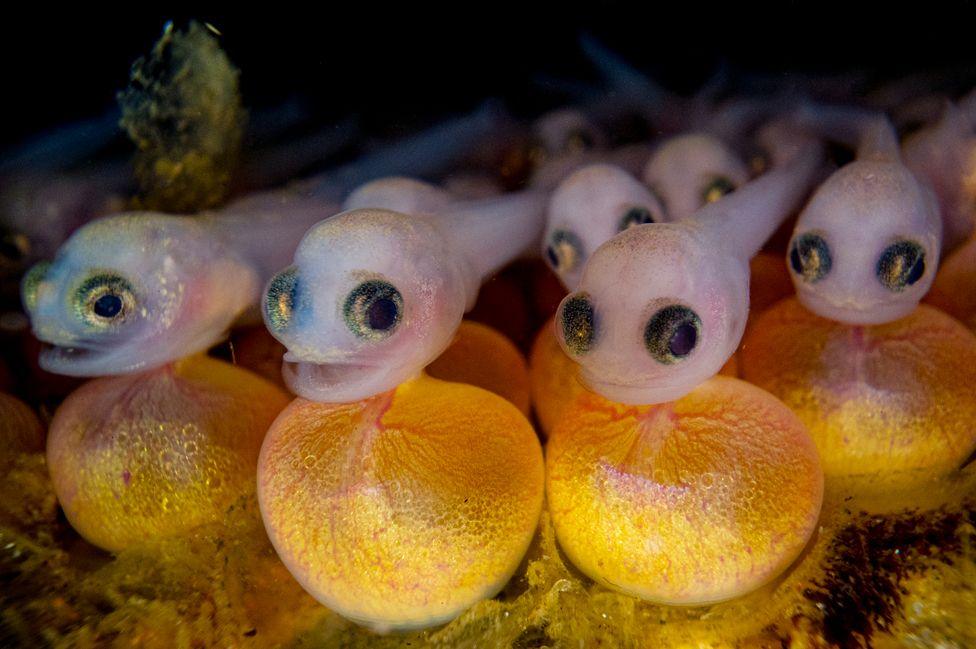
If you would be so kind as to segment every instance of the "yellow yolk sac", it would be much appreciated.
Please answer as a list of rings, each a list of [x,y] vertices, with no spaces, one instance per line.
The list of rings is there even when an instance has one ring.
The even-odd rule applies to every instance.
[[[976,447],[976,337],[959,322],[936,309],[923,304],[907,317],[881,326],[850,326],[827,320],[806,311],[795,298],[777,304],[760,317],[746,337],[741,354],[742,377],[774,394],[792,408],[808,427],[820,453],[827,478],[853,478],[859,487],[884,489],[936,479],[961,466]]]
[[[948,255],[941,263],[930,291],[925,297],[923,301],[939,308],[962,322],[972,330],[976,331],[976,236]]]
[[[730,377],[713,377],[677,401],[653,406],[624,406],[584,391],[552,432],[547,448],[547,491],[549,508],[558,540],[570,560],[587,575],[603,585],[646,600],[669,605],[697,605],[730,599],[754,590],[781,574],[799,555],[814,532],[823,496],[823,475],[815,447],[802,423],[781,402],[754,386]]]
[[[508,400],[527,416],[530,410],[530,394],[528,368],[524,357],[509,339],[491,327],[475,322],[466,320],[461,323],[453,343],[425,369],[431,377],[447,381],[470,384],[492,392]]]
[[[530,354],[529,372],[531,383],[532,403],[543,435],[547,437],[580,393],[586,390],[579,374],[579,366],[567,356],[560,346],[554,332],[553,317],[537,333]],[[719,374],[732,377],[738,376],[738,354],[733,354],[720,370]]]
[[[15,454],[39,452],[44,450],[44,430],[41,423],[33,411],[25,404],[14,397],[4,393],[0,393],[0,472],[8,468],[15,458]]]
[[[253,492],[258,454],[266,430],[288,402],[287,394],[267,381],[234,366],[200,355],[145,373],[93,379],[71,394],[56,412],[48,435],[47,458],[54,489],[70,524],[90,543],[115,552],[149,539],[178,534],[203,523],[220,519],[229,505],[243,494]]]
[[[512,404],[489,392],[469,385],[439,381],[423,375],[389,392],[352,404],[326,404],[297,399],[276,419],[264,442],[258,467],[258,496],[267,532],[286,567],[315,598],[344,617],[376,629],[425,627],[448,621],[476,602],[494,596],[510,578],[526,552],[538,524],[543,498],[544,469],[541,448],[531,425]]]
[[[542,433],[547,436],[573,401],[584,389],[579,376],[578,365],[567,356],[560,347],[554,332],[553,318],[550,318],[539,331],[534,341],[530,354],[530,371],[532,402]]]

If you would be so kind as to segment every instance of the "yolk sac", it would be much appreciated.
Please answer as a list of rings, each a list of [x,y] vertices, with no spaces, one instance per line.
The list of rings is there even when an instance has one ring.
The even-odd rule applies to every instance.
[[[464,383],[485,389],[502,397],[517,407],[527,417],[530,410],[530,394],[528,368],[524,357],[510,340],[497,331],[483,324],[465,320],[461,324],[452,343],[426,370],[431,377],[451,382]]]
[[[56,412],[52,422],[47,445],[48,464],[56,495],[70,523],[90,543],[115,552],[149,539],[179,534],[200,524],[220,519],[229,505],[242,495],[253,491],[258,454],[266,429],[289,401],[285,392],[245,370],[203,356],[195,356],[146,373],[94,379],[70,395]]]
[[[956,320],[925,304],[906,317],[886,325],[848,326],[813,315],[792,298],[779,303],[761,315],[747,335],[740,358],[743,378],[780,397],[807,425],[818,448],[828,480],[842,478],[853,487],[871,490],[914,485],[941,477],[962,465],[976,447],[976,392],[976,337]]]
[[[561,348],[555,335],[553,317],[537,333],[530,353],[529,372],[531,384],[532,405],[538,419],[543,436],[548,436],[578,395],[586,390],[579,374],[579,365],[572,361]],[[734,377],[738,376],[738,354],[733,354],[719,372],[720,375]]]
[[[584,389],[579,374],[579,365],[571,360],[563,351],[554,332],[554,318],[550,318],[537,334],[530,353],[530,375],[533,407],[539,422],[543,435],[548,435],[569,406]]]
[[[358,623],[377,629],[423,628],[450,620],[468,607],[499,592],[518,566],[537,528],[543,500],[544,468],[541,449],[532,427],[517,408],[492,393],[468,385],[444,382],[423,375],[391,391],[356,403],[328,404],[296,399],[274,423],[266,436],[258,466],[258,497],[266,529],[281,559],[304,588],[328,608]]]
[[[16,398],[7,394],[0,393],[0,450],[0,474],[12,464],[17,454],[42,452],[44,448],[44,429],[40,421],[33,411],[25,404]]]
[[[752,591],[778,576],[798,557],[815,530],[823,496],[823,475],[814,445],[802,423],[783,404],[764,391],[737,379],[715,376],[675,402],[651,406],[626,406],[583,392],[551,434],[547,447],[547,498],[558,541],[571,561],[586,574],[607,587],[647,600],[670,605],[698,605],[730,599]]]
[[[924,298],[924,302],[930,303],[963,322],[972,330],[976,331],[976,236],[955,250],[942,261],[929,294]]]

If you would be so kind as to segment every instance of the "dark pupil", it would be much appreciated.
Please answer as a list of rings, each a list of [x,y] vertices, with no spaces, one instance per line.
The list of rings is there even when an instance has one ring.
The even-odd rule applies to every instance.
[[[590,150],[595,145],[594,138],[588,132],[580,130],[572,132],[568,139],[568,144],[567,148],[572,151]]]
[[[585,295],[576,295],[567,299],[563,306],[561,316],[563,337],[568,348],[575,354],[583,354],[591,348],[595,335],[595,318],[593,306]]]
[[[730,180],[721,177],[715,179],[708,187],[705,192],[704,197],[705,202],[708,203],[715,202],[725,195],[729,194],[734,190],[734,186]]]
[[[22,260],[24,256],[24,251],[21,246],[18,245],[16,241],[9,237],[0,238],[0,256],[11,262],[18,262]]]
[[[402,296],[392,284],[382,280],[368,280],[357,286],[348,296],[343,310],[346,323],[357,336],[367,339],[376,340],[391,332],[400,322],[403,303]]]
[[[805,281],[813,283],[821,279],[831,270],[832,260],[829,248],[825,240],[818,235],[808,233],[797,237],[791,249],[789,257],[791,266],[794,272],[802,277]]]
[[[395,302],[389,298],[384,297],[376,300],[367,308],[367,321],[368,325],[371,329],[385,331],[391,328],[396,323],[398,312],[398,308]]]
[[[570,231],[564,230],[557,230],[553,234],[549,245],[546,250],[546,257],[552,268],[558,271],[565,272],[573,270],[577,265],[582,252],[582,245],[578,237]]]
[[[696,313],[687,307],[679,305],[671,305],[663,308],[654,314],[647,323],[644,334],[644,343],[649,353],[658,361],[665,364],[674,364],[692,352],[697,344],[701,323]]]
[[[97,299],[94,304],[93,308],[95,315],[104,318],[114,318],[121,310],[123,305],[122,300],[119,296],[112,294],[106,294]]]
[[[693,324],[689,323],[685,323],[680,325],[676,328],[669,341],[669,350],[674,356],[681,357],[685,356],[693,350],[697,341],[697,330]]]
[[[548,260],[550,264],[553,268],[558,268],[559,264],[559,258],[557,253],[553,245],[549,245],[546,250],[546,255]]]
[[[900,291],[917,282],[923,276],[925,271],[924,250],[916,243],[909,241],[899,241],[886,248],[879,259],[876,271],[878,277],[882,284],[893,291]]]
[[[622,220],[620,230],[624,230],[637,225],[653,223],[653,218],[648,209],[641,207],[634,207],[629,209]]]
[[[770,167],[770,156],[765,150],[757,146],[749,157],[749,163],[751,172],[755,175],[759,175],[765,172]]]

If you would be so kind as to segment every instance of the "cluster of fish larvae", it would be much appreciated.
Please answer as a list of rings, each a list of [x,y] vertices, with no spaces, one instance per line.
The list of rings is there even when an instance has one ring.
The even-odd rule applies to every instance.
[[[453,165],[498,131],[498,120],[483,111],[375,150],[352,163],[287,186],[248,195],[194,218],[148,212],[101,215],[82,225],[22,279],[22,297],[45,371],[93,378],[70,395],[53,416],[46,443],[51,480],[68,521],[89,543],[114,552],[218,518],[239,495],[255,488],[267,533],[285,567],[310,594],[343,617],[377,629],[421,628],[442,623],[501,590],[527,553],[545,504],[566,557],[594,581],[640,598],[669,605],[705,604],[740,597],[782,575],[810,542],[831,480],[858,490],[921,483],[957,470],[976,447],[976,337],[960,320],[973,278],[973,150],[976,99],[949,102],[903,144],[885,111],[759,98],[696,111],[679,129],[648,142],[612,147],[584,108],[558,110],[537,121],[533,172],[518,190],[505,192],[488,174],[450,175]],[[477,304],[480,287],[511,261],[540,253],[566,291],[533,345],[530,368],[503,335],[461,320]],[[285,350],[279,375],[267,377],[204,355],[236,324],[260,319]],[[939,296],[956,317],[919,302],[933,285],[943,248],[964,256]],[[826,154],[828,142],[853,150],[853,161],[838,166]],[[680,112],[677,105],[648,100],[647,113]],[[24,447],[40,445],[35,421]],[[529,420],[529,393],[540,431]]]

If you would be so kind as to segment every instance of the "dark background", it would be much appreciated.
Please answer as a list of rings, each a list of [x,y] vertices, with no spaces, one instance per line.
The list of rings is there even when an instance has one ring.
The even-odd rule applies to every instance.
[[[119,11],[89,7],[67,12],[47,3],[25,14],[5,16],[0,29],[0,58],[3,62],[4,116],[0,130],[0,148],[47,127],[97,114],[113,104],[115,92],[125,86],[131,61],[150,49],[168,18],[180,25],[192,18],[213,23],[223,34],[222,44],[242,73],[242,88],[247,106],[270,104],[297,93],[310,101],[323,124],[355,112],[369,125],[410,124],[453,111],[466,110],[489,96],[502,96],[518,111],[531,115],[556,101],[537,80],[544,77],[587,78],[593,74],[578,50],[578,33],[588,31],[667,86],[689,92],[721,64],[760,73],[871,71],[881,76],[895,76],[926,68],[964,65],[976,60],[976,11],[970,2],[916,3],[914,11],[892,4],[785,2],[772,5],[745,3],[668,3],[665,11],[655,4],[589,3],[586,7],[521,3],[457,3],[447,10],[419,9],[415,3],[400,3],[394,11],[380,4],[315,4],[316,12],[272,4],[250,12],[183,12],[131,4]]]

